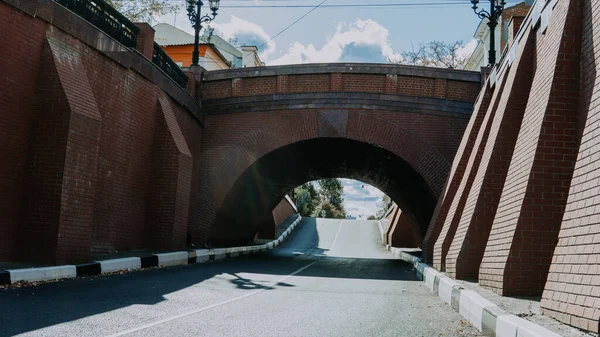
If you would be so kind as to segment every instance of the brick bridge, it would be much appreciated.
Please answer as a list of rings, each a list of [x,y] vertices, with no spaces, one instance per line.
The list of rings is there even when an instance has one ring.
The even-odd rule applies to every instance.
[[[481,77],[479,73],[451,70],[374,64],[317,64],[206,72],[201,75],[202,112],[206,115],[202,158],[203,168],[200,172],[201,188],[199,195],[197,229],[201,238],[208,229],[212,240],[228,244],[246,240],[256,232],[257,227],[273,228],[271,211],[286,193],[304,182],[325,177],[343,177],[361,180],[376,186],[396,200],[424,235],[434,208],[448,175],[451,163],[471,114],[473,103],[480,90]]]
[[[598,102],[600,40],[592,27],[600,14],[600,4],[589,0],[538,0],[526,20],[510,27],[510,43],[500,64],[493,68],[482,89],[479,73],[384,65],[350,64],[309,65],[208,72],[193,69],[184,75],[153,43],[153,31],[147,24],[125,25],[127,38],[118,41],[55,2],[44,0],[0,0],[0,79],[0,250],[0,261],[24,260],[45,263],[80,262],[102,252],[146,248],[169,250],[210,239],[219,244],[232,244],[274,234],[274,226],[294,210],[282,196],[303,182],[324,177],[348,177],[374,184],[390,195],[398,205],[387,216],[387,243],[421,242],[425,260],[454,277],[473,280],[503,295],[541,295],[543,313],[583,329],[596,331],[600,305],[600,223]]]
[[[3,127],[1,156],[0,187],[5,192],[0,197],[0,259],[58,263],[84,261],[99,253],[142,248],[177,249],[211,240],[213,244],[226,245],[252,241],[257,233],[265,238],[274,235],[277,222],[294,210],[283,197],[301,183],[322,177],[353,177],[382,188],[402,207],[420,237],[424,236],[482,84],[480,73],[388,65],[345,64],[272,67],[202,73],[199,68],[182,74],[153,42],[153,30],[146,24],[122,23],[127,35],[108,35],[79,16],[65,8],[71,2],[2,0],[0,38],[12,47],[27,44],[27,48],[4,48],[1,81]]]

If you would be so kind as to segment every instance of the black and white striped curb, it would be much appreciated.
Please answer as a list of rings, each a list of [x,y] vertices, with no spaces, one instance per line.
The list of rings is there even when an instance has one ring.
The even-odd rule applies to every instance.
[[[66,265],[47,267],[0,270],[0,285],[12,284],[23,281],[28,282],[47,281],[95,275],[153,267],[161,267],[185,265],[225,259],[244,255],[248,255],[272,249],[279,245],[295,228],[300,222],[302,218],[299,214],[292,223],[277,239],[264,244],[251,246],[194,250],[155,254],[149,256],[121,258],[94,262],[77,265]]]
[[[560,337],[562,336],[538,325],[510,313],[501,308],[474,291],[466,289],[457,282],[424,263],[422,263],[420,258],[410,254],[405,250],[391,247],[390,249],[394,256],[413,265],[418,278],[425,283],[428,289],[457,311],[471,324],[486,336],[501,337]],[[384,225],[380,219],[379,226],[383,239],[384,231]]]

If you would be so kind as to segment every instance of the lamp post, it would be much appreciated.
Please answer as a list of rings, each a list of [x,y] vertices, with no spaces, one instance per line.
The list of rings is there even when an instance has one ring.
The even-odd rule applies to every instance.
[[[489,12],[483,9],[479,9],[478,6],[479,0],[470,0],[473,5],[472,8],[476,15],[482,20],[486,18],[489,20],[488,25],[490,29],[490,38],[489,61],[489,65],[491,66],[495,65],[496,61],[495,38],[495,29],[498,25],[498,21],[506,4],[505,0],[490,0],[490,10]]]
[[[194,42],[194,49],[192,57],[192,66],[198,66],[199,58],[199,34],[202,27],[202,23],[208,23],[212,21],[217,16],[217,12],[219,8],[220,0],[209,0],[209,6],[212,12],[212,17],[209,13],[201,17],[201,7],[205,4],[203,4],[202,0],[187,0],[187,7],[188,17],[195,31]]]

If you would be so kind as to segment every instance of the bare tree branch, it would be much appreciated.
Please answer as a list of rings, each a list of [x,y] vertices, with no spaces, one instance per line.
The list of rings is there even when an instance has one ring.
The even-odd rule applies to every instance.
[[[417,49],[411,44],[412,51],[407,51],[402,53],[400,59],[388,59],[389,63],[434,67],[452,68],[457,69],[463,69],[468,60],[468,56],[460,54],[460,50],[465,47],[462,41],[449,42],[437,41],[433,41],[426,44],[421,43]]]
[[[176,12],[179,6],[167,0],[105,0],[112,6],[132,21],[137,22],[150,22],[154,18],[158,16],[174,13]]]

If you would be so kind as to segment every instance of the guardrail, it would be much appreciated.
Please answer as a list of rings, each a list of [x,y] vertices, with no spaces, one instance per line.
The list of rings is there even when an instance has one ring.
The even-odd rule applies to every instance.
[[[127,47],[136,48],[137,35],[140,29],[123,15],[108,4],[101,0],[53,0],[56,2],[77,14],[107,34]]]
[[[170,77],[183,88],[185,88],[188,80],[188,78],[178,65],[171,59],[159,45],[155,41],[152,62],[156,65],[161,69]]]

